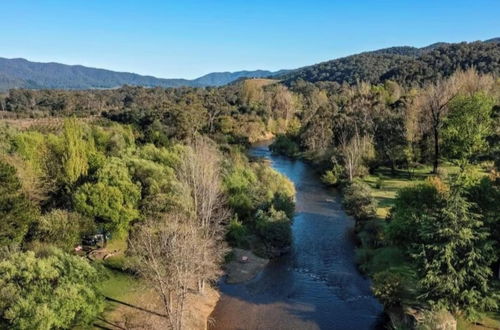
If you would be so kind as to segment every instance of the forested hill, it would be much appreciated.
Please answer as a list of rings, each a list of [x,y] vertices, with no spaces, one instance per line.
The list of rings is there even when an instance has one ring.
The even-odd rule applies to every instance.
[[[372,83],[378,83],[388,80],[394,80],[407,85],[421,84],[443,76],[449,76],[458,69],[465,69],[474,66],[480,73],[487,73],[500,74],[500,39],[496,38],[481,42],[447,44],[449,43],[436,43],[423,48],[407,47],[393,47],[354,55],[321,63],[296,70],[281,77],[288,83],[301,79],[312,82],[325,81],[354,84],[359,81],[364,81]]]
[[[79,65],[68,65],[57,63],[38,63],[19,58],[15,59],[0,58],[0,92],[13,88],[44,89],[86,89],[113,88],[128,85],[151,87],[176,87],[187,86],[191,87],[218,86],[224,85],[243,77],[248,78],[254,77],[258,78],[283,73],[287,71],[272,72],[263,70],[211,73],[193,80],[181,79],[165,79],[124,72],[118,72],[102,69],[92,68]]]
[[[128,85],[150,87],[193,87],[222,86],[243,78],[278,77],[288,83],[301,79],[312,82],[325,81],[354,84],[359,81],[377,83],[387,80],[394,80],[407,85],[420,84],[444,76],[449,76],[459,68],[463,69],[474,66],[481,73],[489,73],[500,74],[500,37],[481,42],[451,44],[442,42],[419,48],[406,46],[389,48],[366,52],[293,70],[282,70],[274,72],[264,70],[229,72],[214,72],[192,80],[182,79],[165,79],[124,72],[119,72],[76,65],[68,65],[57,63],[39,63],[21,59],[12,59],[0,58],[0,92],[13,88],[42,89],[106,89]]]

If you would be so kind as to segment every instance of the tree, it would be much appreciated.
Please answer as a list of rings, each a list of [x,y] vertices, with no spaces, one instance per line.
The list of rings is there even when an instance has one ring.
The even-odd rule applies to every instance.
[[[284,129],[288,128],[288,124],[292,117],[294,113],[294,101],[292,93],[290,93],[286,87],[280,84],[275,87],[271,104],[272,109],[278,116],[278,118],[283,118],[285,121],[285,125]]]
[[[200,226],[191,219],[180,214],[172,213],[166,213],[159,219],[150,219],[140,225],[136,226],[129,241],[130,250],[134,256],[135,268],[140,275],[152,286],[161,299],[164,310],[168,318],[169,325],[172,329],[179,330],[183,328],[182,320],[185,308],[185,301],[188,293],[199,280],[198,273],[199,263],[204,259],[203,255],[203,237]]]
[[[220,264],[223,259],[225,249],[221,244],[224,237],[222,223],[229,218],[230,213],[225,204],[225,198],[221,184],[221,178],[220,155],[214,144],[205,138],[197,137],[192,141],[190,148],[181,156],[178,172],[178,179],[192,199],[192,215],[203,234],[203,240],[199,241],[205,245],[199,247],[204,252],[204,258],[200,262],[200,278],[199,288],[202,292],[206,281],[216,280],[220,270]]]
[[[470,96],[464,95],[458,96],[450,102],[450,112],[443,125],[443,141],[447,155],[451,158],[463,161],[469,161],[472,156],[487,149],[488,145],[486,138],[491,134],[492,128],[492,123],[491,114],[494,103],[493,99],[482,93],[476,93]]]
[[[394,172],[396,168],[396,164],[404,158],[404,150],[407,145],[406,134],[406,129],[403,115],[396,110],[388,111],[383,112],[375,121],[375,131],[374,136],[375,148],[379,157],[382,156],[384,163],[389,163],[392,172]]]
[[[365,135],[361,136],[356,126],[354,133],[350,138],[347,128],[341,132],[339,149],[341,153],[349,181],[352,182],[355,176],[360,174],[364,159],[369,158],[373,153],[373,147],[371,138]]]
[[[0,327],[11,329],[39,329],[43,330],[72,328],[76,326],[89,326],[104,308],[104,302],[96,287],[100,275],[84,258],[68,255],[57,249],[50,249],[37,255],[33,251],[12,253],[6,258],[0,261]]]
[[[2,246],[21,243],[28,231],[30,225],[36,218],[38,211],[35,207],[22,192],[21,182],[16,175],[16,171],[14,167],[0,160],[0,246]]]
[[[441,135],[443,126],[450,109],[450,103],[458,94],[463,93],[467,95],[471,95],[480,91],[489,91],[493,84],[493,79],[488,75],[479,75],[475,69],[469,69],[466,71],[457,71],[446,80],[442,79],[437,80],[435,84],[428,85],[418,97],[415,104],[421,111],[422,121],[427,123],[427,127],[433,138],[434,151],[433,158],[433,173],[437,173],[439,162],[441,155]]]
[[[141,191],[139,186],[131,181],[131,177],[128,169],[122,160],[115,157],[111,157],[104,166],[97,171],[96,175],[97,183],[85,183],[77,189],[73,196],[74,205],[76,210],[88,216],[96,218],[97,221],[102,223],[105,230],[122,234],[127,231],[130,221],[139,218],[139,213],[137,209],[141,195]]]
[[[80,123],[76,119],[73,118],[64,120],[63,134],[64,142],[64,151],[62,157],[62,166],[64,173],[64,179],[68,185],[76,182],[82,175],[86,175],[89,167],[88,162],[87,150],[88,146],[86,141],[84,138],[84,133]]]
[[[439,164],[439,159],[441,155],[440,150],[440,135],[443,121],[448,111],[448,106],[450,102],[457,94],[459,90],[459,84],[457,75],[454,75],[445,80],[443,79],[438,80],[435,84],[428,85],[423,92],[418,98],[416,104],[421,109],[421,113],[427,122],[433,138],[434,149],[433,154],[433,173],[437,173]]]
[[[445,308],[457,313],[462,312],[473,319],[482,310],[496,306],[489,287],[489,282],[492,273],[490,267],[496,254],[480,217],[472,211],[472,204],[463,197],[459,187],[454,187],[450,192],[440,191],[434,186],[422,185],[415,188],[407,188],[398,196],[389,230],[390,238],[404,250],[417,268],[420,291],[419,299],[434,308]]]
[[[80,243],[83,235],[93,233],[95,228],[92,220],[77,213],[59,209],[54,209],[40,217],[36,222],[35,237],[40,241],[48,243],[68,252],[72,251],[74,247]]]

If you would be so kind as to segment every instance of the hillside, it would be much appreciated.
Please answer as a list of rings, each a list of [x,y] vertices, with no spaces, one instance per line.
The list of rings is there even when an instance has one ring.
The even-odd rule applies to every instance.
[[[464,69],[473,66],[481,73],[489,73],[500,74],[500,38],[493,38],[488,40],[469,43],[449,43],[439,42],[420,48],[405,46],[392,47],[353,55],[316,64],[294,70],[282,70],[274,72],[264,70],[210,73],[195,79],[165,79],[124,72],[119,72],[76,65],[68,65],[57,63],[39,63],[21,59],[12,59],[0,58],[0,92],[13,88],[42,89],[107,89],[128,85],[150,87],[193,87],[222,86],[244,78],[265,78],[270,77],[282,79],[289,84],[299,79],[312,82],[325,81],[353,84],[359,81],[378,83],[390,79],[408,85],[420,84],[450,74],[460,68]]]
[[[388,79],[397,81],[408,85],[419,84],[434,80],[442,76],[448,76],[458,69],[464,69],[474,66],[480,73],[489,73],[500,74],[500,44],[498,38],[480,42],[448,44],[449,43],[436,43],[423,48],[405,47],[393,47],[354,55],[321,63],[296,70],[281,77],[288,83],[301,79],[312,82],[325,81],[331,81],[342,83],[354,84],[358,81],[365,81],[373,83],[379,83]]]
[[[193,80],[181,79],[164,79],[131,73],[114,71],[87,67],[79,65],[68,65],[57,63],[38,63],[19,58],[15,59],[0,58],[0,92],[13,88],[46,89],[105,89],[118,87],[124,85],[130,85],[150,87],[175,87],[188,86],[192,87],[215,86],[221,86],[243,77],[247,78],[254,77],[266,77],[271,75],[284,73],[284,71],[274,72],[261,70],[253,71],[247,71],[212,73],[203,76]]]

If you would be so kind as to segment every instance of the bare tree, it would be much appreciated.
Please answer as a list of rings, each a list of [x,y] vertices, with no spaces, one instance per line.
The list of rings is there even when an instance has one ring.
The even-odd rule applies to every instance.
[[[225,205],[225,199],[221,185],[221,175],[220,154],[213,142],[203,137],[195,137],[187,151],[183,154],[178,171],[178,179],[192,199],[191,213],[202,233],[202,238],[199,242],[199,247],[203,252],[200,259],[198,272],[199,276],[198,285],[199,291],[203,292],[204,286],[207,281],[216,280],[220,274],[220,265],[226,252],[223,242],[223,228],[222,223],[231,216],[229,210]]]
[[[170,328],[176,330],[181,329],[186,297],[196,281],[196,271],[200,257],[200,248],[197,243],[201,236],[199,229],[193,224],[191,219],[176,213],[165,214],[161,219],[150,219],[137,227],[129,241],[130,250],[134,256],[135,268],[145,280],[149,282],[161,299],[163,307],[167,317]]]
[[[369,158],[373,151],[372,139],[368,136],[361,136],[356,125],[352,136],[347,129],[343,129],[339,137],[339,148],[343,158],[346,171],[350,182],[352,182],[353,178],[357,175],[364,159]]]

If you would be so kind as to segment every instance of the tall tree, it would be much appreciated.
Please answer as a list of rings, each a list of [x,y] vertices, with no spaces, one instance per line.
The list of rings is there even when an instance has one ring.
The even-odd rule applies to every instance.
[[[221,174],[220,159],[220,155],[215,145],[206,138],[196,137],[192,142],[190,148],[182,155],[178,171],[178,178],[190,196],[192,201],[192,215],[200,228],[204,238],[201,242],[205,244],[199,248],[204,252],[204,256],[199,265],[200,279],[199,288],[202,292],[206,281],[215,280],[219,273],[220,265],[225,251],[221,244],[223,235],[223,231],[222,223],[229,218],[229,212],[225,205],[225,197],[222,190],[220,172]]]
[[[8,245],[21,243],[27,232],[31,223],[33,222],[37,215],[38,211],[34,205],[27,198],[22,191],[21,183],[16,174],[15,168],[0,160],[0,246],[4,246]]]
[[[446,153],[450,158],[465,161],[469,161],[471,157],[480,152],[486,151],[488,144],[486,138],[492,133],[492,120],[491,116],[494,103],[493,99],[482,93],[475,93],[470,96],[464,95],[457,96],[450,104],[450,113],[444,123],[443,128],[443,142],[446,147]]]

